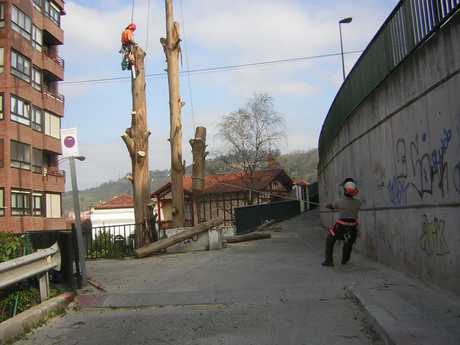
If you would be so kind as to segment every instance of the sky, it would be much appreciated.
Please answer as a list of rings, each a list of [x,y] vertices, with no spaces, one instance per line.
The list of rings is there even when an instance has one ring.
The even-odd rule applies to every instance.
[[[340,53],[338,20],[352,16],[354,22],[342,26],[344,51],[363,50],[397,4],[398,0],[250,0],[175,0],[175,20],[181,24],[182,32],[183,70]],[[121,56],[118,52],[121,31],[131,21],[132,0],[68,0],[66,4],[66,14],[62,19],[66,42],[59,52],[66,62],[65,80],[60,87],[66,98],[65,111],[62,128],[77,128],[80,152],[87,160],[77,163],[79,189],[85,189],[125,176],[131,169],[129,155],[120,136],[130,124],[131,102],[130,81],[78,83],[72,82],[104,78],[129,77],[129,73],[120,69]],[[188,141],[192,138],[195,126],[205,126],[208,130],[208,149],[212,154],[222,148],[216,135],[217,125],[223,116],[245,105],[246,101],[256,93],[269,93],[273,98],[276,110],[284,115],[287,138],[279,145],[282,152],[315,148],[325,116],[342,82],[342,68],[340,55],[325,58],[273,64],[227,71],[181,75],[181,95],[186,104],[182,111],[184,160],[191,164],[191,150]],[[166,76],[147,78],[147,101],[148,125],[152,133],[150,140],[150,170],[170,168],[168,83]],[[133,18],[138,28],[134,38],[147,51],[146,64],[146,75],[164,72],[166,64],[159,38],[165,36],[165,12],[163,0],[135,0]],[[350,71],[360,54],[350,54],[345,56],[346,72]]]

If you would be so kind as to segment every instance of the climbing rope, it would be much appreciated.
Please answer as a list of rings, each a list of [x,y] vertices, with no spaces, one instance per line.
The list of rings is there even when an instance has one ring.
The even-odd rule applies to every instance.
[[[131,23],[133,23],[134,19],[135,2],[135,0],[132,0],[132,4],[131,17]]]
[[[187,73],[187,81],[189,94],[190,104],[191,106],[192,124],[194,130],[196,128],[195,121],[194,104],[193,99],[192,86],[190,73]],[[180,5],[182,24],[182,30],[183,34],[184,42],[187,42],[185,31],[185,19],[183,9],[183,0],[180,1]],[[188,44],[184,44],[184,54],[187,71],[190,71],[189,57],[188,52],[188,48],[187,50]]]
[[[150,16],[151,2],[152,1],[148,0],[147,5],[147,14],[146,31],[146,41],[145,48],[146,52],[148,52],[149,46],[149,40],[150,22]]]

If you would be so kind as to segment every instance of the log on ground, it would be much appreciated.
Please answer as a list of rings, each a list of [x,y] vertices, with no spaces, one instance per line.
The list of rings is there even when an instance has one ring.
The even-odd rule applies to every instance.
[[[221,224],[224,222],[223,218],[217,218],[207,222],[197,225],[185,231],[165,239],[149,244],[139,249],[135,250],[136,257],[141,258],[149,256],[183,241],[191,238],[195,236]]]
[[[267,239],[271,238],[271,234],[269,233],[254,232],[249,234],[234,236],[230,236],[225,238],[226,242],[229,243],[234,243],[250,241],[255,240]]]

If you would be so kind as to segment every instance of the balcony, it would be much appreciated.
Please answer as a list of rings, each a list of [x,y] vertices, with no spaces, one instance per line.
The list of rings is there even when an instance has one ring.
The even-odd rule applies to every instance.
[[[33,166],[32,170],[34,173],[43,175],[45,177],[51,176],[52,177],[61,177],[65,178],[65,172],[64,170],[60,170],[56,168],[52,167],[43,167]]]
[[[51,112],[59,115],[63,115],[64,113],[64,109],[65,99],[64,95],[60,94],[58,91],[50,89],[45,84],[43,87],[44,101],[43,105],[45,110],[47,110]]]
[[[53,53],[49,47],[44,47],[43,51],[45,55],[51,59],[63,68],[65,68],[65,63],[64,59],[57,55],[58,54]]]
[[[44,41],[47,41],[52,42],[52,45],[62,45],[64,42],[64,31],[53,21],[45,14],[43,17],[43,29]]]
[[[57,138],[52,137],[48,135],[44,135],[44,138],[43,149],[47,151],[52,152],[56,154],[61,154],[62,150],[61,145],[61,140]]]
[[[63,193],[65,188],[65,180],[66,176],[64,171],[60,170],[58,170],[55,168],[49,168],[45,170],[42,173],[44,185],[44,191],[47,192],[58,192]]]
[[[47,192],[63,192],[65,183],[65,172],[54,168],[38,167],[34,167],[33,172],[33,180],[32,185],[34,189],[41,190]]]
[[[43,69],[53,75],[53,79],[56,79],[61,81],[64,80],[64,67],[65,63],[63,59],[53,52],[53,50],[46,46],[43,47],[43,52],[46,57],[44,60]]]

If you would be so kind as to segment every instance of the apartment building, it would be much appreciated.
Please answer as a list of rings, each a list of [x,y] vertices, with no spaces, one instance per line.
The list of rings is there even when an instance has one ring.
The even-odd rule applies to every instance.
[[[65,175],[59,168],[59,156],[61,152],[60,137],[61,120],[64,114],[64,96],[59,93],[58,82],[64,79],[64,60],[59,57],[59,46],[64,43],[64,33],[61,27],[61,16],[65,14],[63,0],[0,0],[0,231],[20,233],[36,231],[57,230],[65,229],[65,222],[63,217],[61,196],[64,191]]]

